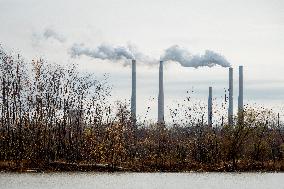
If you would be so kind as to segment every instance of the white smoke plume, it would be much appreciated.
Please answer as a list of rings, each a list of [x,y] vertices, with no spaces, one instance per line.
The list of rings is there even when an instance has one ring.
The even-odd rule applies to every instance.
[[[72,58],[77,57],[83,55],[97,59],[108,60],[115,61],[131,59],[135,59],[139,62],[152,64],[153,63],[157,61],[144,54],[139,51],[138,50],[135,46],[131,45],[125,46],[114,46],[116,47],[106,44],[102,44],[95,48],[89,48],[84,45],[85,44],[80,44],[74,43],[71,48],[69,52]]]
[[[193,67],[195,68],[208,66],[206,67],[212,67],[216,65],[219,65],[223,67],[229,67],[231,66],[229,62],[221,55],[212,51],[208,50],[205,51],[205,54],[201,55],[194,55],[190,53],[187,49],[179,47],[178,45],[175,45],[165,50],[164,55],[160,58],[164,61],[173,61],[178,62],[181,66],[188,67]]]
[[[75,43],[71,47],[69,52],[73,58],[83,55],[93,58],[98,59],[114,61],[124,60],[131,59],[136,59],[138,63],[142,63],[144,64],[151,65],[158,64],[159,61],[146,55],[138,50],[135,46],[131,45],[123,46],[114,46],[107,44],[102,44],[94,48],[90,48],[86,47],[83,43],[79,44]],[[219,65],[223,67],[230,67],[230,63],[221,55],[212,51],[208,50],[205,51],[205,54],[201,55],[193,55],[187,50],[178,46],[179,45],[175,45],[165,50],[163,56],[161,56],[161,60],[166,61],[174,61],[178,63],[184,67],[192,67],[196,68],[201,67],[212,67],[216,65]],[[125,65],[130,63],[128,60]]]
[[[120,46],[114,47],[111,46],[106,44],[103,44],[94,49],[86,47],[85,46],[84,44],[73,44],[73,45],[70,49],[70,53],[72,57],[74,57],[84,55],[94,58],[106,60],[105,59],[116,61],[117,60],[130,59],[134,59],[134,55],[133,54],[130,50],[129,48]]]

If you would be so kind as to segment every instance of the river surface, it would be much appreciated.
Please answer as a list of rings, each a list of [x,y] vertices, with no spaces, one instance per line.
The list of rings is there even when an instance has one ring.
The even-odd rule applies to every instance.
[[[133,189],[131,188],[140,189],[149,189],[153,188],[170,189],[181,189],[185,188],[202,189],[268,189],[276,188],[274,189],[284,189],[284,173],[81,173],[76,172],[72,173],[24,173],[20,174],[14,173],[0,173],[0,189],[70,189],[74,188],[83,189]]]

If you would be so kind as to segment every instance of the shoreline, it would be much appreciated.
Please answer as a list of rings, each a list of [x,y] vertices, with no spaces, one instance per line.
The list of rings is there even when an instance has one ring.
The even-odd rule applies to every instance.
[[[188,163],[184,164],[184,166],[179,165],[175,165],[171,167],[157,167],[157,165],[148,165],[127,167],[127,166],[124,167],[115,165],[107,164],[95,164],[85,163],[79,162],[79,163],[59,161],[44,163],[40,165],[32,165],[22,161],[0,161],[0,172],[23,173],[40,173],[73,172],[103,172],[107,173],[118,172],[127,173],[125,172],[136,173],[186,173],[190,172],[201,173],[209,172],[224,173],[241,173],[258,172],[267,173],[271,172],[284,173],[284,160],[273,163],[269,162],[256,162],[248,164],[244,164],[238,163],[233,168],[232,164],[224,163],[213,166],[206,165],[202,164]]]

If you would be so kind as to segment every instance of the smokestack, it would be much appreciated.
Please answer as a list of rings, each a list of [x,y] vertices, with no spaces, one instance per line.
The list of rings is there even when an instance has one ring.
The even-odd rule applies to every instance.
[[[243,66],[239,66],[239,90],[238,105],[239,123],[242,124],[243,122]]]
[[[229,70],[229,101],[228,116],[228,121],[229,125],[233,125],[233,68],[230,67]]]
[[[209,91],[208,104],[208,126],[212,126],[212,118],[213,114],[212,109],[212,87],[209,87]]]
[[[131,116],[134,123],[136,122],[136,60],[133,59],[132,62],[132,88],[131,103]]]
[[[163,61],[160,61],[159,70],[159,87],[158,104],[158,123],[164,123],[164,97],[163,80]]]

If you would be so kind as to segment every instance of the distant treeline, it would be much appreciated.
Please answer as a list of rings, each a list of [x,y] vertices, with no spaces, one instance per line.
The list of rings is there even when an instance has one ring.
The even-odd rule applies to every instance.
[[[236,121],[235,125],[229,126],[224,122],[210,127],[203,121],[203,117],[192,119],[197,114],[186,115],[189,121],[182,125],[176,120],[170,125],[141,122],[134,123],[127,104],[119,102],[115,105],[110,105],[107,100],[111,90],[106,81],[96,79],[93,75],[80,73],[75,65],[67,67],[48,63],[43,60],[34,60],[30,62],[26,62],[18,55],[7,54],[0,46],[0,122],[0,169],[14,170],[23,170],[31,168],[39,168],[45,170],[53,170],[49,165],[55,162],[86,164],[105,164],[115,167],[122,167],[127,170],[140,171],[239,171],[252,171],[256,170],[271,171],[284,171],[284,125],[280,121],[279,117],[270,110],[248,108],[244,110],[244,121],[240,122]]]

